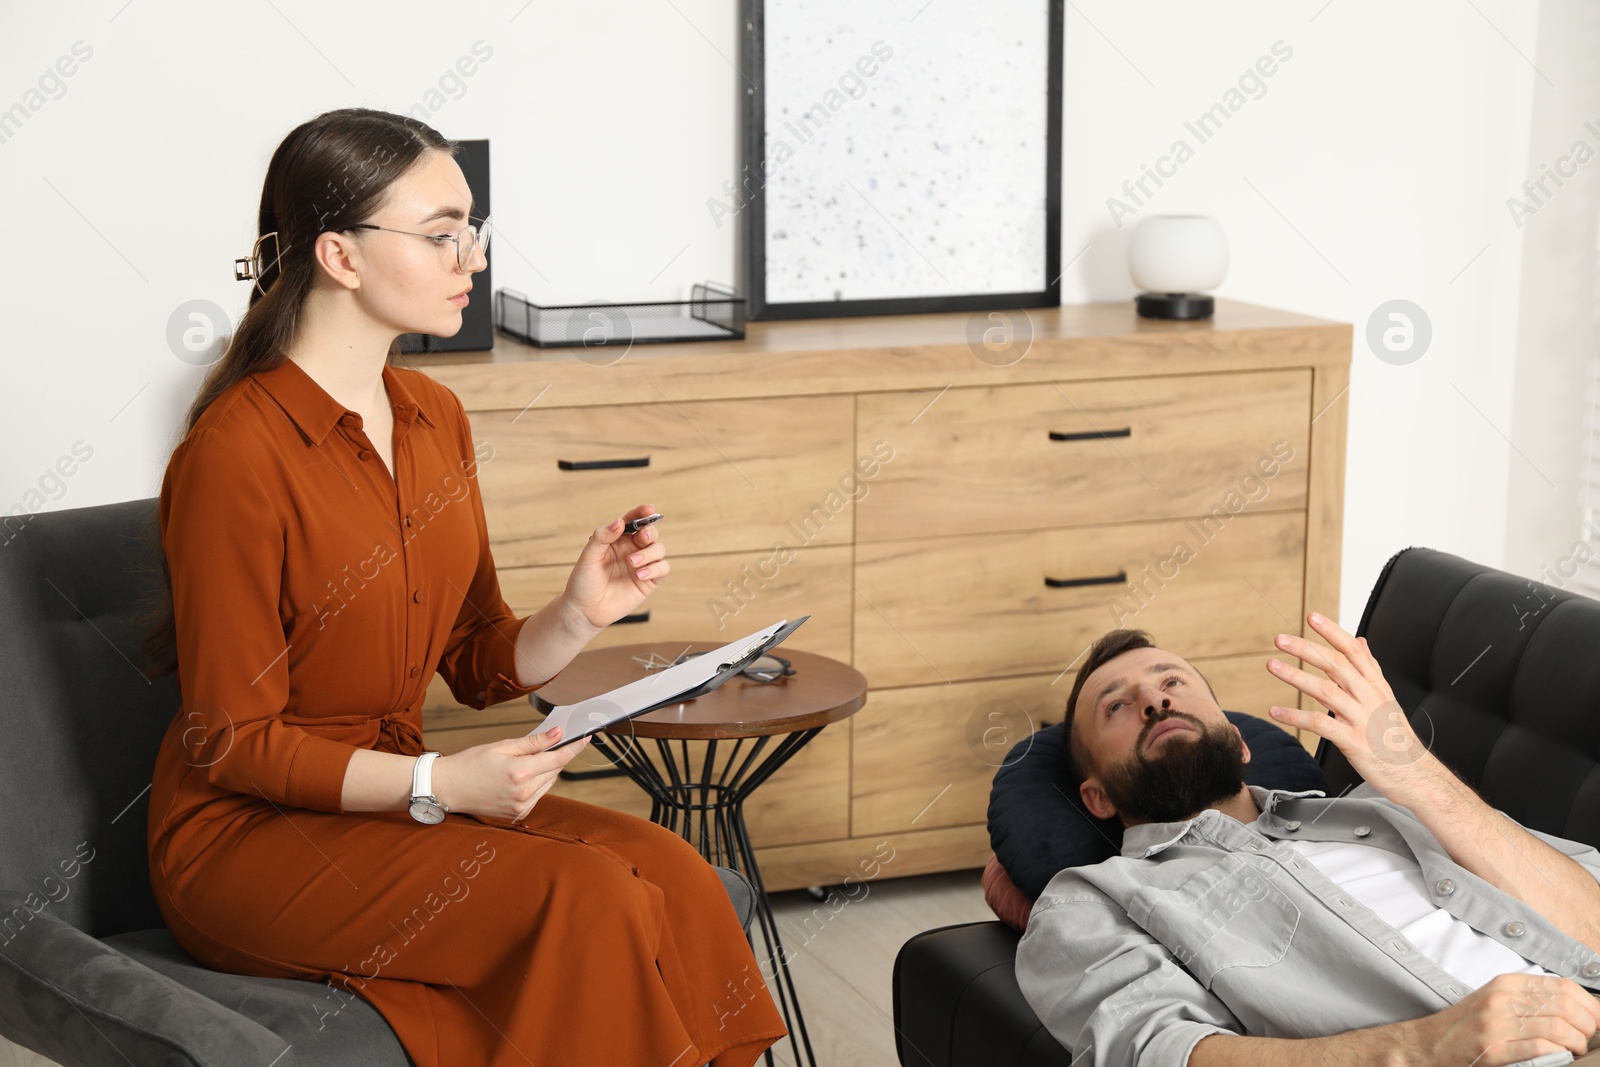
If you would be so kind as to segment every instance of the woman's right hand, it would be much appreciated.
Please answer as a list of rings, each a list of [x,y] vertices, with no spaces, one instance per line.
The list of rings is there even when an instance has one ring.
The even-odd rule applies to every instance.
[[[589,744],[589,736],[552,752],[550,748],[561,740],[562,730],[558,727],[544,733],[531,734],[476,746],[435,759],[432,772],[435,794],[441,803],[451,811],[521,822],[554,783],[560,771]]]

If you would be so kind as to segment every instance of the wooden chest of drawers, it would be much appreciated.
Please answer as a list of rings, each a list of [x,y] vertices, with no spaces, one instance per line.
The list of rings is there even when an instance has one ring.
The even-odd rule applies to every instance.
[[[462,397],[479,443],[494,450],[478,469],[503,593],[518,613],[531,613],[559,592],[590,528],[642,502],[658,507],[674,570],[636,616],[610,627],[594,644],[705,640],[745,633],[780,618],[811,614],[795,645],[854,664],[873,686],[863,711],[826,731],[757,793],[748,817],[769,889],[839,882],[869,856],[887,877],[981,865],[988,853],[985,813],[990,778],[1011,745],[1045,723],[1059,722],[1075,664],[1096,636],[1119,625],[1146,629],[1201,668],[1227,707],[1256,714],[1295,697],[1263,669],[1277,631],[1300,630],[1306,608],[1337,612],[1350,326],[1222,300],[1215,318],[1201,324],[1143,321],[1124,303],[1027,311],[1027,354],[1002,367],[968,347],[968,314],[751,324],[745,342],[645,346],[589,363],[573,350],[540,350],[501,337],[492,353],[429,357],[416,364]],[[525,701],[467,710],[435,678],[424,717],[430,745],[448,751],[508,736],[537,720]],[[649,804],[626,778],[559,783],[559,792],[645,815]],[[601,757],[585,754],[585,769],[604,769]]]

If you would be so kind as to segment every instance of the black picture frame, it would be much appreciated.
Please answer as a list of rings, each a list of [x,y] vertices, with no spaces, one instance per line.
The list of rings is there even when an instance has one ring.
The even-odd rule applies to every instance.
[[[741,194],[748,198],[739,212],[738,270],[748,302],[747,317],[753,321],[1058,306],[1061,301],[1061,143],[1064,0],[1039,0],[1048,4],[1048,32],[1045,207],[1045,285],[1040,291],[774,303],[767,300],[766,197],[765,181],[745,182],[745,175],[762,175],[766,142],[765,45],[765,0],[740,0],[740,85],[741,113],[739,147]],[[981,0],[972,0],[975,17],[982,17]]]

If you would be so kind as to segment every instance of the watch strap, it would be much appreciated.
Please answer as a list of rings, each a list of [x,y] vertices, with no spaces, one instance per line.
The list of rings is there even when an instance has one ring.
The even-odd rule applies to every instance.
[[[417,759],[413,769],[412,796],[413,801],[425,799],[439,803],[434,793],[432,782],[432,764],[442,753],[430,750],[420,755]],[[450,810],[440,803],[442,810]]]

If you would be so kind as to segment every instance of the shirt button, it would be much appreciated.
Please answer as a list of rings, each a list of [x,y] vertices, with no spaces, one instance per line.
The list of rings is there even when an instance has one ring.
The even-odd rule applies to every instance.
[[[1337,902],[1341,907],[1348,907],[1352,906],[1352,902],[1346,898],[1339,898]]]
[[[373,451],[366,449],[361,449],[358,453],[358,458],[363,461],[371,459],[374,455]]]
[[[1298,830],[1302,824],[1299,820],[1290,820],[1284,824],[1286,830],[1291,831]]]
[[[416,666],[410,667],[409,676],[414,679],[420,675],[420,667]]]
[[[410,515],[407,515],[404,519],[404,525],[408,528],[412,526],[412,519]]]
[[[1583,965],[1580,971],[1581,976],[1585,978],[1592,979],[1600,977],[1600,963],[1591,962]]]
[[[1525,933],[1526,927],[1521,921],[1512,921],[1505,924],[1503,928],[1503,933],[1509,937],[1520,937]]]
[[[423,592],[419,589],[414,592],[413,597],[413,601],[417,603],[421,602],[423,598]]]
[[[1435,892],[1439,895],[1448,895],[1453,893],[1455,887],[1453,881],[1449,879],[1442,879],[1435,884]]]
[[[1371,832],[1371,828],[1365,825],[1356,827],[1353,831],[1354,835],[1358,837],[1363,837],[1368,836]]]
[[[359,415],[351,413],[347,413],[341,417],[340,421],[342,425],[352,428],[360,428],[362,420]]]

